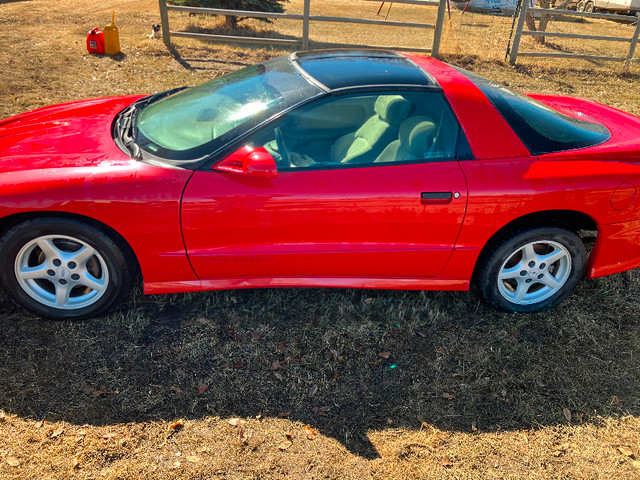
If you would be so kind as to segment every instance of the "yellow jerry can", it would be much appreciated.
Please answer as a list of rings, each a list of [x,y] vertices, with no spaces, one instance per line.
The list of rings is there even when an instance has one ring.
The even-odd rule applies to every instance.
[[[117,55],[120,51],[120,45],[119,40],[118,27],[114,23],[115,16],[115,12],[113,12],[112,20],[111,24],[106,25],[103,30],[104,36],[104,52],[109,55]]]

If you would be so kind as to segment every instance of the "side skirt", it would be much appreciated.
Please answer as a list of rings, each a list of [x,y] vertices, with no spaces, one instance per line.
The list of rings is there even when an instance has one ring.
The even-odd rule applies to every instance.
[[[374,278],[352,277],[282,277],[222,278],[175,282],[144,283],[144,294],[179,293],[197,291],[255,288],[273,288],[302,287],[384,289],[409,290],[437,290],[460,291],[469,290],[469,280],[422,278]]]

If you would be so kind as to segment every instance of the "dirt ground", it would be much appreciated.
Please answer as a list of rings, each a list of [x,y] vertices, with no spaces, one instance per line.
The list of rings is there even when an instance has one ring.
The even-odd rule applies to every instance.
[[[0,293],[0,479],[301,479],[486,479],[493,478],[562,479],[631,479],[640,477],[640,272],[635,271],[580,283],[574,295],[552,312],[534,315],[499,314],[486,307],[471,293],[312,289],[254,290],[155,296],[135,295],[122,309],[108,316],[84,322],[51,322],[28,316]],[[191,85],[284,52],[263,48],[245,49],[180,39],[170,51],[160,41],[146,38],[159,18],[157,3],[151,0],[0,0],[0,118],[45,105],[87,97],[153,92],[181,85]],[[526,61],[514,68],[492,55],[471,54],[451,48],[447,60],[521,90],[582,96],[639,114],[640,67],[580,61]],[[109,22],[115,9],[123,53],[114,58],[87,54],[84,46],[86,31]],[[500,21],[477,16],[464,27],[478,26],[478,39],[491,27],[505,33]],[[177,27],[217,28],[196,17],[176,16]],[[326,2],[327,14],[334,13],[341,2]],[[358,8],[376,10],[379,5],[361,1]],[[394,15],[411,15],[395,5]],[[254,24],[253,30],[280,28]],[[286,24],[278,31],[291,35]]]

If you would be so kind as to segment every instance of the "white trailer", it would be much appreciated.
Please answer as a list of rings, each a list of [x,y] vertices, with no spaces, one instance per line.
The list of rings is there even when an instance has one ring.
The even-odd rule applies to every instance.
[[[600,11],[625,14],[634,15],[640,11],[640,0],[578,0],[575,4],[577,11],[591,12]]]

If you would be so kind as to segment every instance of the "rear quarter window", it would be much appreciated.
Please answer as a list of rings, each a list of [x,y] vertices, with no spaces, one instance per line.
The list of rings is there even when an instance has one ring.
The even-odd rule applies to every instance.
[[[583,148],[600,144],[610,139],[610,132],[602,125],[584,120],[574,118],[558,111],[538,101],[464,70],[458,69],[480,89],[509,124],[531,153],[535,155]]]

